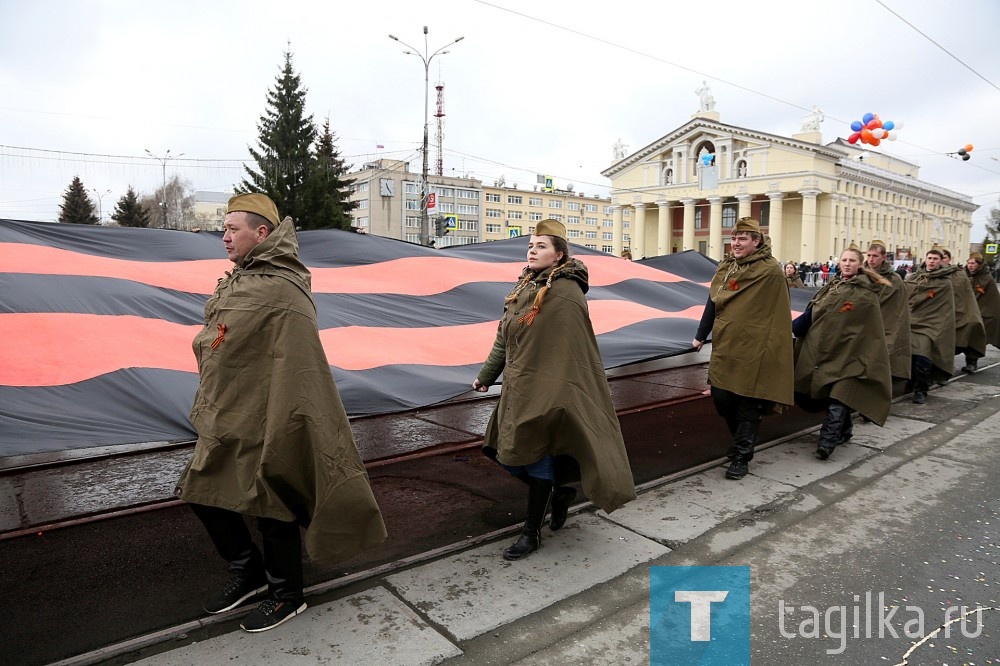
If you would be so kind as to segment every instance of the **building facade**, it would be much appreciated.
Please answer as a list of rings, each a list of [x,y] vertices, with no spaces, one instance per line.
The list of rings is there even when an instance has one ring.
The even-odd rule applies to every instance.
[[[531,234],[537,222],[549,218],[565,222],[570,242],[608,252],[615,251],[611,199],[573,191],[572,185],[562,189],[546,188],[543,183],[520,187],[516,182],[509,185],[501,179],[488,186],[478,179],[429,175],[429,192],[434,195],[434,208],[429,210],[431,240],[439,247],[498,240]],[[420,234],[420,173],[410,171],[408,162],[380,159],[365,164],[361,169],[347,175],[352,182],[352,198],[359,206],[353,211],[354,227],[363,232],[418,243]],[[434,220],[442,216],[448,219],[448,233],[442,236],[436,234]]]
[[[866,248],[871,239],[883,239],[896,259],[920,257],[936,243],[962,253],[969,247],[972,213],[978,206],[967,196],[918,180],[919,166],[839,140],[821,146],[820,118],[808,115],[801,132],[788,138],[720,123],[718,112],[713,110],[696,113],[688,123],[622,159],[601,173],[612,181],[614,253],[629,249],[636,258],[693,249],[718,260],[730,249],[728,239],[738,217],[751,216],[760,220],[764,231],[771,237],[774,255],[782,261],[828,261],[853,244]]]

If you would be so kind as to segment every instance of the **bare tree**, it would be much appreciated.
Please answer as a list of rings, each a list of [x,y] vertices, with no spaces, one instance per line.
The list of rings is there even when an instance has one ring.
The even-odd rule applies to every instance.
[[[195,198],[192,183],[175,175],[166,182],[166,186],[157,188],[152,194],[143,195],[140,200],[140,204],[148,214],[151,221],[150,226],[154,228],[182,229],[189,230],[196,226],[196,220],[194,212]]]

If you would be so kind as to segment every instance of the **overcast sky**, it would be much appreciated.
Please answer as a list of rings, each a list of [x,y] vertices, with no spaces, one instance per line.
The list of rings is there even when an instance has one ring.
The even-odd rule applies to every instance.
[[[294,67],[308,91],[307,106],[319,124],[328,115],[342,153],[355,168],[376,155],[410,160],[419,173],[425,72],[421,61],[388,37],[389,32],[423,50],[422,26],[428,25],[430,52],[460,36],[465,39],[431,62],[431,104],[437,79],[445,82],[445,173],[531,185],[536,173],[553,174],[559,187],[570,183],[587,194],[607,194],[609,182],[599,174],[613,162],[612,145],[619,139],[635,152],[687,122],[699,106],[695,89],[707,80],[724,123],[787,136],[799,131],[802,117],[815,103],[824,111],[823,142],[850,135],[849,124],[869,111],[904,124],[897,141],[875,148],[921,165],[920,179],[970,196],[983,207],[974,214],[973,241],[982,237],[982,221],[1000,198],[1000,5],[997,0],[942,0],[916,3],[899,0],[801,0],[685,2],[558,0],[378,0],[374,2],[199,2],[139,3],[123,0],[0,0],[0,218],[55,220],[62,195],[74,175],[102,194],[105,217],[129,184],[147,194],[161,183],[161,162],[146,158],[144,151],[184,156],[167,162],[167,177],[178,173],[199,190],[231,191],[257,135],[257,122],[290,44]],[[966,163],[945,155],[973,143],[972,159]]]

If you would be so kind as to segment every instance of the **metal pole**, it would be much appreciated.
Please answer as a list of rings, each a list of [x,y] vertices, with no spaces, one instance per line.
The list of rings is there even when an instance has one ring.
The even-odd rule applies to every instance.
[[[148,148],[144,151],[151,157],[161,162],[162,170],[162,181],[161,200],[160,204],[162,209],[162,224],[161,228],[167,229],[167,209],[168,207],[166,193],[166,164],[169,159],[177,159],[186,153],[181,153],[177,155],[170,156],[170,149],[168,149],[162,158],[152,153]]]
[[[429,78],[429,65],[435,56],[449,53],[445,48],[465,39],[461,36],[430,54],[427,40],[428,28],[424,25],[423,30],[425,41],[423,55],[417,49],[402,41],[397,36],[389,34],[389,37],[409,48],[404,54],[414,54],[422,60],[425,71],[424,124],[423,131],[422,154],[421,215],[419,241],[421,245],[427,246],[430,242],[428,207],[429,184],[428,179],[428,145],[429,141],[428,132]]]

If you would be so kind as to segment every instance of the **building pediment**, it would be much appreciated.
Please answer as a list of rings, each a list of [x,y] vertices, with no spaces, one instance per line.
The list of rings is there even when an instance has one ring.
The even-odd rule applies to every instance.
[[[641,164],[651,161],[659,161],[674,154],[675,151],[699,150],[699,146],[725,144],[733,151],[742,150],[767,149],[771,147],[780,146],[822,155],[832,160],[838,160],[845,154],[835,148],[802,141],[787,137],[749,130],[704,118],[695,118],[666,135],[620,160],[600,173],[607,178],[613,178]]]

